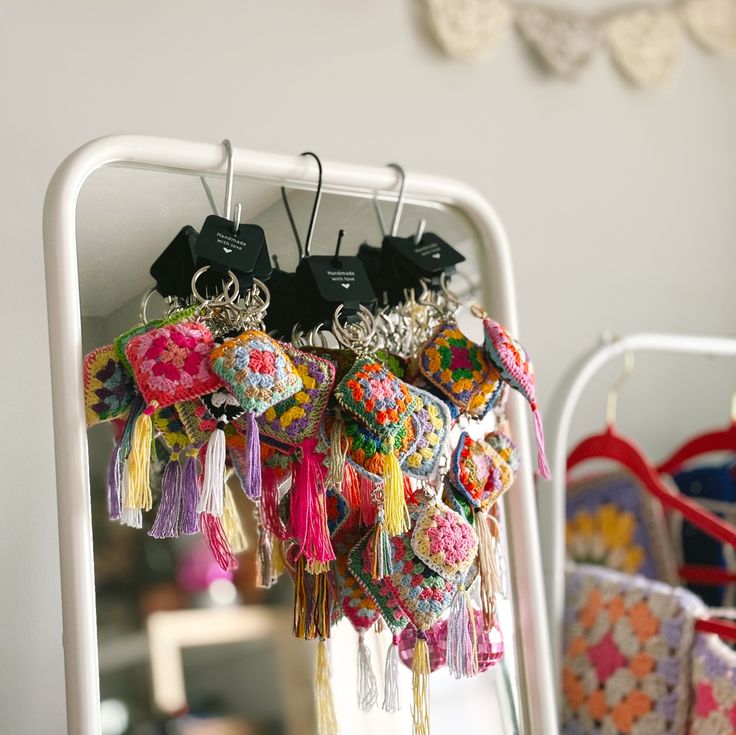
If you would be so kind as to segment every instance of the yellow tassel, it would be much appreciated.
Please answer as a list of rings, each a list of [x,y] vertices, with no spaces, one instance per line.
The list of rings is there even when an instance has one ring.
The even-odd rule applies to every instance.
[[[337,735],[338,730],[331,684],[328,652],[326,643],[324,639],[320,639],[318,643],[316,679],[315,688],[316,698],[318,735]]]
[[[384,529],[389,536],[395,536],[406,532],[410,526],[409,515],[404,495],[403,474],[395,454],[392,450],[386,456],[384,464],[383,481]]]
[[[283,549],[281,540],[274,536],[272,536],[272,546],[271,569],[273,579],[275,580],[279,578],[285,569],[285,562],[283,554]]]
[[[413,652],[412,675],[412,684],[413,700],[412,709],[413,735],[429,735],[430,731],[429,704],[429,677],[430,673],[429,654],[426,639],[420,631],[417,636]]]
[[[224,504],[223,515],[221,521],[223,530],[229,546],[233,554],[241,553],[246,550],[248,546],[246,537],[242,526],[240,517],[231,491],[229,487],[225,484]]]
[[[129,490],[126,496],[126,504],[128,508],[139,510],[150,510],[152,506],[152,496],[150,484],[150,468],[152,437],[152,421],[149,413],[145,412],[136,418],[128,462]]]

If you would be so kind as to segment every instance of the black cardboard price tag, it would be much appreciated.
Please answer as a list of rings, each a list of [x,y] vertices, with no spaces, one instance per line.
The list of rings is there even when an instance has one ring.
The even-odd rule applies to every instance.
[[[193,251],[198,235],[197,231],[192,227],[188,225],[181,229],[170,243],[152,265],[149,272],[156,282],[156,289],[163,297],[176,297],[186,299],[191,293],[191,279],[196,269]]]
[[[266,248],[265,233],[261,227],[251,224],[241,224],[235,232],[233,222],[215,215],[211,215],[206,218],[195,246],[195,256],[203,261],[222,270],[231,270],[235,272],[252,276],[262,251]]]
[[[357,256],[347,256],[336,258],[329,256],[310,256],[300,263],[299,269],[308,268],[312,279],[322,300],[335,305],[342,303],[364,304],[369,305],[375,302],[376,297],[362,262]]]
[[[418,272],[418,275],[427,277],[444,272],[453,273],[457,264],[464,261],[465,257],[436,234],[428,232],[424,234],[418,244],[412,236],[406,238],[388,237],[384,238],[384,246]]]

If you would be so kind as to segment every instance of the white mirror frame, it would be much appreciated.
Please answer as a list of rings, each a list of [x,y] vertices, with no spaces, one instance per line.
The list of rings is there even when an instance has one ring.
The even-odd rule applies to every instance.
[[[52,384],[67,711],[68,733],[75,735],[98,735],[100,731],[99,708],[99,682],[89,473],[82,379],[82,339],[76,239],[76,205],[81,188],[93,172],[109,165],[196,175],[225,175],[225,163],[222,145],[140,136],[112,136],[87,143],[69,156],[57,169],[48,187],[44,209],[44,241]],[[509,421],[524,461],[513,490],[506,495],[511,574],[516,620],[515,638],[521,670],[520,692],[522,732],[537,735],[557,735],[558,729],[550,644],[548,635],[526,404],[515,394],[509,402]],[[477,230],[485,308],[515,334],[519,333],[509,244],[503,226],[493,208],[477,191],[460,182],[408,172],[406,178],[406,201],[446,204],[461,213]],[[308,158],[270,154],[235,149],[234,174],[304,189],[313,189],[317,165]],[[397,173],[389,168],[365,167],[324,162],[323,171],[324,190],[395,201],[397,185]]]

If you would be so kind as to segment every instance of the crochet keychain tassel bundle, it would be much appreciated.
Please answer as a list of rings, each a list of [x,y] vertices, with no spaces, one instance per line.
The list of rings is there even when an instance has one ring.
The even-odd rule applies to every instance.
[[[385,673],[384,680],[384,695],[382,708],[385,712],[394,713],[401,709],[401,701],[399,675],[399,656],[398,635],[394,634],[386,655]]]
[[[149,476],[150,472],[151,452],[153,437],[153,431],[151,417],[155,407],[148,406],[136,420],[128,461],[129,485],[126,501],[127,508],[149,511],[152,507],[152,495]]]
[[[386,455],[384,464],[383,485],[384,527],[389,536],[396,536],[408,530],[410,522],[405,498],[403,477],[399,463],[394,452],[390,450]]]
[[[357,693],[358,706],[363,711],[370,711],[376,705],[378,698],[378,684],[372,666],[370,652],[365,642],[363,633],[359,633],[358,654]]]
[[[253,500],[260,498],[262,491],[262,483],[260,444],[259,434],[254,414],[250,412],[246,412],[244,417],[246,422],[245,441],[245,458],[246,476],[243,481],[243,488],[246,495]]]
[[[475,518],[475,527],[478,537],[478,561],[480,581],[480,594],[484,625],[485,631],[490,631],[494,624],[495,608],[495,594],[498,590],[499,584],[495,544],[485,513],[477,512]]]
[[[197,508],[198,513],[207,513],[213,516],[222,516],[224,508],[224,497],[225,491],[224,484],[226,453],[225,433],[222,425],[218,423],[217,427],[210,437],[207,444],[204,468],[204,475],[202,491]]]
[[[180,531],[180,517],[182,510],[182,475],[178,452],[172,452],[170,459],[166,466],[162,475],[161,486],[161,498],[154,522],[149,532],[150,536],[156,538],[173,538],[178,536]]]
[[[321,638],[317,645],[317,661],[315,687],[317,716],[318,735],[338,735],[338,728],[334,705],[329,662],[329,654],[325,640]]]
[[[122,438],[115,445],[109,461],[107,487],[108,488],[107,501],[108,518],[111,520],[116,520],[120,519],[121,509],[121,486],[122,480],[120,463]]]
[[[222,518],[221,522],[224,534],[232,554],[236,554],[241,553],[248,548],[247,539],[245,535],[237,508],[230,488],[226,486],[224,489],[224,505]]]
[[[200,524],[202,534],[207,544],[215,559],[221,568],[226,571],[234,570],[238,568],[238,563],[232,552],[222,526],[220,517],[205,512],[199,514]]]
[[[187,535],[196,533],[199,529],[198,525],[197,508],[199,494],[198,451],[191,447],[186,453],[187,457],[182,473],[182,507],[179,522],[179,535]]]
[[[478,658],[477,635],[472,606],[469,595],[463,584],[461,583],[453,600],[447,627],[447,665],[450,672],[457,679],[475,676],[478,672]]]
[[[431,672],[430,668],[429,653],[426,638],[426,634],[422,631],[418,631],[413,653],[412,674],[412,709],[413,735],[430,735],[429,689],[429,676]]]

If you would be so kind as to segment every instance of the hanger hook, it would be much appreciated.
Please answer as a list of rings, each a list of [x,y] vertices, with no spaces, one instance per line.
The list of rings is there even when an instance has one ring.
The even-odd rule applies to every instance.
[[[226,172],[225,195],[223,215],[225,219],[232,220],[232,199],[234,180],[233,149],[229,139],[224,139],[222,143],[226,150],[227,160]]]
[[[633,373],[635,363],[633,351],[626,348],[623,354],[624,360],[623,372],[621,374],[611,386],[608,392],[606,406],[606,423],[609,428],[613,427],[615,423],[617,414],[619,392],[622,386],[626,383]]]
[[[303,248],[288,200],[285,187],[281,186],[281,195],[296,242],[300,260],[304,257],[311,255],[311,246],[315,223],[321,201],[323,181],[323,168],[320,158],[314,153],[310,151],[306,151],[301,154],[303,156],[310,156],[316,161],[318,168],[318,177],[317,188],[310,218],[306,239]]]
[[[405,171],[401,165],[392,162],[387,164],[388,167],[392,168],[398,172],[400,177],[400,184],[398,198],[391,229],[391,236],[395,237],[397,233],[401,215],[404,205],[406,182],[406,175]]]

